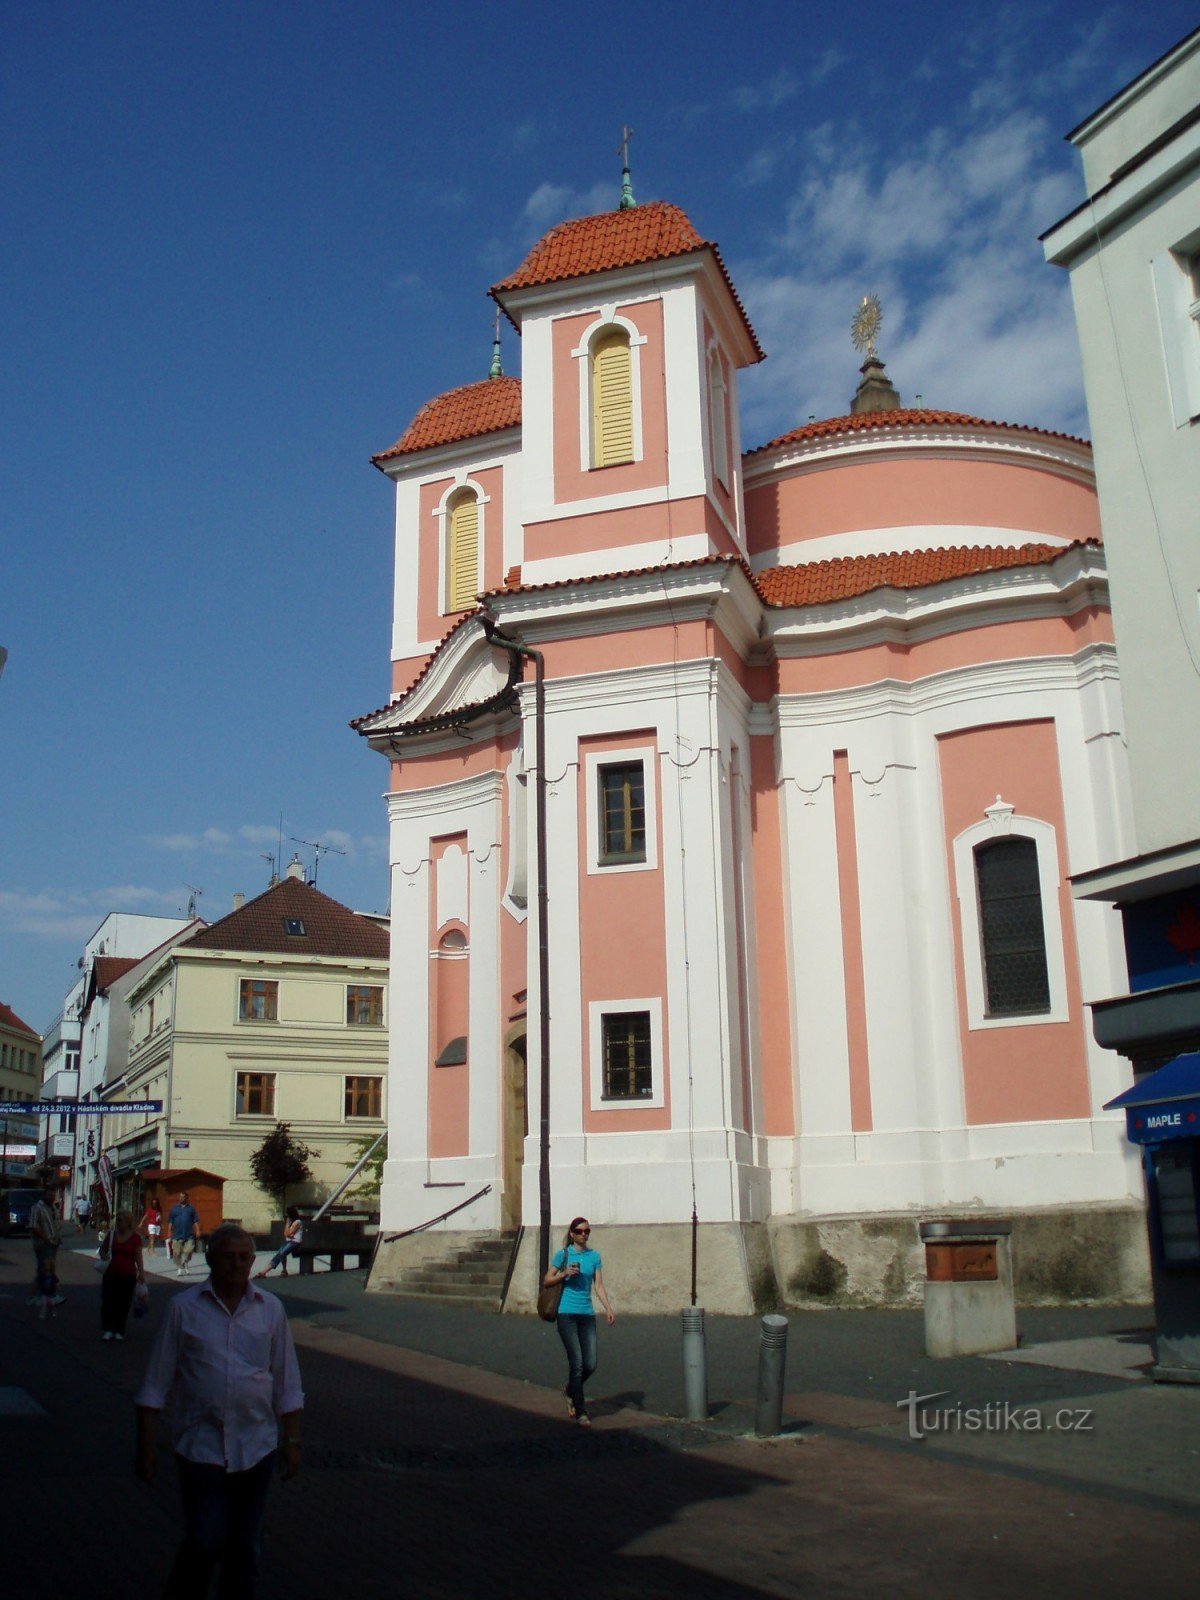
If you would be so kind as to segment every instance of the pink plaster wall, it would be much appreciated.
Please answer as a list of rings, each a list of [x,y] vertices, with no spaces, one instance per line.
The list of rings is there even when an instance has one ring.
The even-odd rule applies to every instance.
[[[972,1031],[968,1029],[962,952],[962,928],[957,896],[952,899],[955,934],[955,973],[959,1012],[966,1120],[971,1125],[1086,1117],[1090,1114],[1083,1013],[1072,901],[1065,877],[1069,867],[1055,725],[1051,719],[969,729],[938,738],[948,880],[954,885],[953,840],[967,828],[979,823],[998,794],[1020,814],[1048,823],[1055,828],[1062,880],[1059,890],[1069,1021],[1056,1023],[1028,1024]]]
[[[643,460],[619,466],[580,470],[580,394],[579,363],[587,358],[572,356],[571,351],[579,347],[585,331],[597,318],[599,307],[579,315],[555,320],[552,330],[552,369],[554,429],[553,453],[555,502],[561,504],[596,496],[663,486],[667,483],[667,439],[663,313],[661,299],[629,305],[617,304],[616,313],[634,325],[647,342],[639,347]]]
[[[468,1034],[470,972],[469,927],[455,920],[438,927],[436,920],[438,864],[452,846],[467,850],[467,835],[462,833],[431,841],[431,857],[429,921],[430,935],[430,1037],[428,1115],[428,1146],[430,1158],[462,1156],[469,1152],[469,1082],[472,1055],[484,1042],[469,1038],[467,1063],[459,1066],[434,1067],[436,1058],[453,1037]],[[467,937],[468,951],[454,955],[438,953],[441,940],[452,928]]]
[[[758,1029],[761,1051],[761,1080],[764,1132],[769,1135],[791,1136],[795,1134],[791,1017],[788,999],[791,989],[785,932],[784,871],[779,788],[776,772],[774,736],[764,735],[750,737],[750,804],[755,892],[754,953],[759,1005]]]
[[[656,778],[658,805],[654,821],[658,841],[656,869],[606,874],[588,874],[584,852],[591,849],[586,810],[587,756],[609,749],[645,749],[648,761],[657,767],[657,739],[652,729],[579,740],[578,828],[582,843],[579,870],[580,983],[582,1026],[580,1091],[583,1097],[584,1132],[631,1131],[669,1128],[671,1124],[664,891],[661,781]],[[619,1107],[599,1109],[591,1108],[590,1009],[591,1002],[661,996],[663,1055],[660,1065],[666,1097],[662,1108]]]
[[[390,787],[392,793],[415,791],[450,783],[486,772],[498,770],[502,766],[498,741],[490,740],[476,745],[425,754],[413,758],[393,760]]]
[[[1071,615],[975,626],[918,642],[888,641],[853,649],[780,659],[778,667],[780,693],[792,694],[860,686],[891,678],[907,683],[949,669],[1027,657],[1069,655],[1094,642],[1113,642],[1111,616],[1106,608],[1087,607]]]
[[[888,460],[850,460],[837,464],[796,464],[744,491],[748,548],[752,555],[785,550],[793,561],[804,558],[794,547],[810,539],[871,528],[950,524],[1011,529],[1025,537],[1042,533],[1072,538],[1101,537],[1098,505],[1094,488],[1053,471],[1018,461],[1004,462],[936,457],[915,453]]]
[[[619,510],[571,515],[568,509],[562,518],[526,524],[524,535],[524,560],[528,562],[587,554],[599,550],[620,551],[631,546],[691,536],[705,531],[710,508],[702,495],[669,501],[660,501]],[[621,570],[630,563],[614,561],[614,570]],[[627,470],[622,468],[603,469],[609,473]]]
[[[618,662],[623,669],[668,663],[676,659],[688,661],[707,653],[707,629],[704,620],[682,622],[676,630],[667,625],[631,629],[613,634],[598,633],[588,637],[559,639],[545,644],[547,679],[612,670]]]
[[[872,1113],[859,876],[852,776],[846,751],[835,751],[833,786],[847,1034],[851,1127],[855,1133],[872,1130]]]

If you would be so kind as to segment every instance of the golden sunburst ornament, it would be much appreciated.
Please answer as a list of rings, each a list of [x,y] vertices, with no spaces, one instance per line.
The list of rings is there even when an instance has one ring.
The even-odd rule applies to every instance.
[[[876,355],[875,341],[882,323],[882,316],[880,303],[877,295],[871,294],[863,297],[852,320],[851,327],[852,342],[857,350],[864,352],[868,359]]]

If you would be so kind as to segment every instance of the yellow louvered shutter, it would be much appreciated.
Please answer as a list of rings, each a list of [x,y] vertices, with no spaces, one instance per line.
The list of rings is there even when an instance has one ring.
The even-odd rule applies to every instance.
[[[634,459],[633,414],[630,347],[628,335],[620,330],[600,337],[592,349],[593,465],[599,467],[630,462]]]
[[[473,606],[479,586],[479,506],[475,495],[468,493],[458,498],[450,508],[450,520],[447,583],[448,610],[453,611],[466,610]]]

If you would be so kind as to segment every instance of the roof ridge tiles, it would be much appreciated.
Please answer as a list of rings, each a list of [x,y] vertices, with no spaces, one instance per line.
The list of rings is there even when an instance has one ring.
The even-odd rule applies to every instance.
[[[991,420],[968,414],[929,408],[901,408],[888,411],[854,413],[810,422],[780,435],[746,452],[747,456],[759,455],[770,450],[815,439],[850,433],[879,431],[891,428],[937,426],[1014,432],[1061,440],[1091,448],[1090,441],[1079,436],[1025,424]]]
[[[521,381],[518,377],[503,376],[484,379],[448,390],[425,402],[395,444],[370,458],[376,465],[399,456],[450,444],[519,426],[521,422]]]

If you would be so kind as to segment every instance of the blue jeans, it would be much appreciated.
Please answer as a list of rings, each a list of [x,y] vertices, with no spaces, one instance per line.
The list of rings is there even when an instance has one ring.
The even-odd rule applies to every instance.
[[[265,1270],[269,1272],[285,1261],[288,1256],[294,1253],[296,1246],[295,1241],[287,1240],[282,1243],[273,1256],[268,1266]]]
[[[214,1569],[220,1564],[218,1600],[251,1600],[257,1583],[262,1524],[275,1455],[274,1450],[251,1468],[241,1472],[228,1472],[218,1465],[194,1462],[177,1455],[185,1530],[164,1594],[164,1600],[207,1600]]]
[[[597,1357],[596,1319],[594,1315],[583,1315],[571,1313],[560,1313],[556,1320],[557,1331],[567,1353],[569,1370],[566,1391],[579,1416],[586,1415],[586,1403],[583,1385],[596,1369]]]

